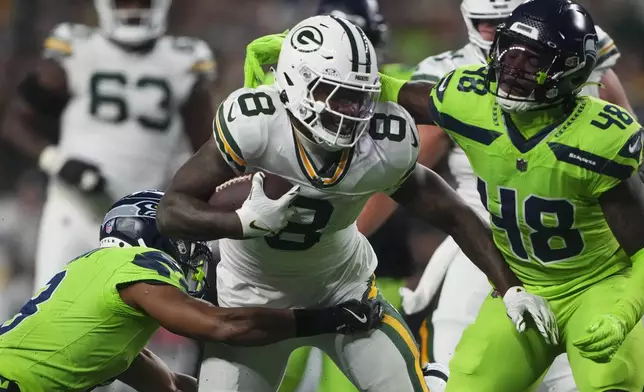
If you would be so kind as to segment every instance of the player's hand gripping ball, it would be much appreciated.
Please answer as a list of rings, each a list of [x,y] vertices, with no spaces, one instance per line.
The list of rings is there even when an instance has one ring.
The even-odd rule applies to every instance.
[[[253,173],[236,177],[218,186],[215,192],[209,199],[209,204],[218,210],[228,212],[235,211],[241,207],[250,194]],[[263,185],[264,194],[271,200],[277,200],[288,192],[293,188],[293,184],[281,177],[270,173],[263,172],[264,176]]]
[[[299,185],[294,186],[289,182],[277,176],[259,172],[251,175],[238,177],[222,184],[210,198],[209,203],[221,211],[234,211],[238,217],[242,228],[241,238],[253,238],[276,235],[288,224],[288,220],[292,217],[295,211],[290,206],[299,193]]]

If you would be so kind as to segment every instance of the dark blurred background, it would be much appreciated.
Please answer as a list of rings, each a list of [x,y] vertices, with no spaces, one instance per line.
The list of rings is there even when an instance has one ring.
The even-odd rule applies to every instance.
[[[200,37],[209,43],[216,56],[219,76],[213,88],[216,105],[243,82],[243,59],[246,44],[260,35],[282,31],[313,13],[319,3],[315,0],[175,0],[170,15],[170,34]],[[0,319],[8,319],[30,294],[36,238],[41,206],[44,200],[45,177],[6,144],[0,144]],[[1,73],[0,115],[4,115],[4,109],[17,84],[40,56],[43,39],[53,26],[62,21],[78,22],[95,25],[96,19],[92,2],[88,0],[0,0],[0,61]],[[380,0],[381,11],[388,21],[391,33],[386,60],[412,66],[429,55],[464,46],[467,40],[458,0]],[[644,118],[644,53],[642,46],[644,35],[644,0],[580,0],[592,13],[596,21],[615,41],[622,55],[614,69],[624,85],[629,99],[640,118]],[[441,239],[418,232],[407,240],[414,257],[425,260]],[[57,138],[57,124],[43,124],[53,140]],[[174,337],[161,335],[160,344],[174,342]],[[182,362],[180,353],[174,353],[177,361]]]

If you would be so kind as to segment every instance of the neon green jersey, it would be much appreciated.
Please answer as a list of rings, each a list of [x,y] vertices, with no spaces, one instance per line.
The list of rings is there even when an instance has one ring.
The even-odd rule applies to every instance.
[[[478,178],[478,189],[483,204],[489,212],[495,242],[516,275],[536,293],[549,297],[586,287],[631,265],[631,261],[615,239],[604,217],[598,199],[600,195],[631,176],[637,170],[642,158],[641,127],[624,109],[593,97],[579,97],[572,113],[562,122],[545,128],[526,141],[509,116],[502,111],[493,95],[487,92],[484,81],[486,66],[474,65],[459,68],[445,76],[431,92],[430,105],[433,118],[465,152]]]
[[[105,248],[95,250],[72,261],[23,307],[19,313],[0,327],[0,375],[17,383],[23,391],[85,391],[115,377],[127,369],[159,326],[155,320],[128,306],[120,298],[117,287],[139,281],[153,281],[171,285],[185,291],[187,287],[180,268],[172,258],[164,253],[148,248],[135,247],[131,248]]]

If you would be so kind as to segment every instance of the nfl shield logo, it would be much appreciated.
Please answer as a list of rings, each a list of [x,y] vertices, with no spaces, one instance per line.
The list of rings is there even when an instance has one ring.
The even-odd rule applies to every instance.
[[[519,158],[521,159],[517,159],[516,163],[516,167],[519,171],[523,172],[527,171],[528,166],[528,162],[526,160]]]
[[[109,220],[105,225],[105,230],[107,234],[110,234],[113,228],[113,220]]]

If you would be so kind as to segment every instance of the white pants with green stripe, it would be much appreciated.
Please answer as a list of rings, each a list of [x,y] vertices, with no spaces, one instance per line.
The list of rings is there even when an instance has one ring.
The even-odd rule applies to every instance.
[[[304,346],[314,346],[325,352],[360,391],[373,392],[428,392],[421,370],[418,348],[408,328],[400,316],[390,305],[386,304],[383,322],[379,328],[368,332],[348,335],[336,334],[327,334],[304,338],[289,339],[275,344],[258,347],[234,347],[221,344],[207,344],[200,372],[199,385],[199,392],[270,392],[278,389],[289,356],[294,349]],[[362,298],[370,284],[366,281],[352,298]]]

